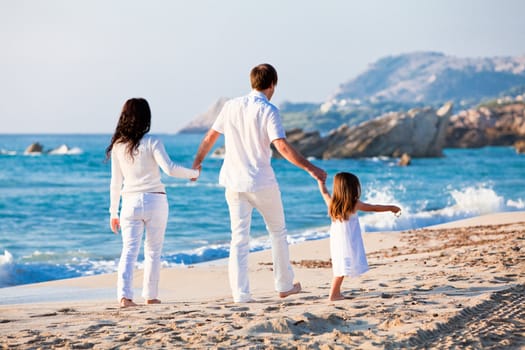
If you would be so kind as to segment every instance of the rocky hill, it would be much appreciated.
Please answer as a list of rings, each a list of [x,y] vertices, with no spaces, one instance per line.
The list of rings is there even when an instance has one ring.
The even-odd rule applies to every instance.
[[[207,131],[211,126],[215,120],[221,109],[224,104],[228,99],[224,97],[220,97],[216,102],[211,105],[207,111],[199,115],[183,128],[178,132],[183,133],[203,133]]]
[[[368,69],[353,79],[341,84],[327,101],[321,104],[284,102],[279,106],[283,117],[284,126],[288,130],[299,128],[308,131],[318,131],[325,133],[344,125],[352,127],[390,112],[405,112],[413,108],[433,107],[438,108],[447,102],[453,102],[455,113],[476,107],[482,103],[505,96],[523,95],[525,91],[525,56],[513,57],[471,58],[460,58],[433,52],[418,52],[385,57],[370,65]],[[225,99],[220,99],[206,112],[199,116],[180,132],[202,132],[208,129],[217,115]]]
[[[344,83],[339,87],[330,100],[350,102],[354,100],[362,100],[395,101],[407,103],[422,103],[426,105],[439,105],[451,100],[455,105],[470,107],[477,104],[484,100],[494,98],[502,92],[517,86],[525,86],[525,56],[515,57],[471,58],[461,58],[433,52],[417,52],[382,58],[374,63],[364,72],[355,78]]]
[[[363,73],[339,86],[331,97],[325,102],[300,111],[293,102],[284,103],[280,108],[286,128],[302,128],[306,130],[319,130],[326,132],[343,124],[353,126],[367,120],[373,119],[388,112],[400,112],[427,106],[437,108],[447,102],[453,102],[456,111],[472,108],[487,101],[505,96],[515,97],[525,92],[525,57],[460,58],[433,52],[417,52],[382,58],[373,64]]]

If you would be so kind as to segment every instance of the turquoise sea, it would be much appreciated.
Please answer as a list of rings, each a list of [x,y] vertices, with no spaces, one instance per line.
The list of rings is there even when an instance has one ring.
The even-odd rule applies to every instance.
[[[120,237],[110,232],[108,211],[109,199],[110,164],[104,161],[104,151],[112,135],[0,135],[0,287],[112,272],[116,271],[121,245]],[[311,160],[317,165],[325,169],[331,178],[338,171],[355,172],[361,178],[364,200],[376,203],[393,203],[402,207],[402,216],[397,218],[390,213],[359,214],[365,232],[413,229],[492,212],[525,210],[525,155],[518,155],[512,147],[489,147],[478,149],[447,149],[443,158],[414,159],[409,167],[397,167],[397,159],[383,158],[336,160]],[[228,257],[229,222],[223,189],[217,183],[221,159],[207,157],[200,180],[194,182],[164,176],[170,203],[170,215],[164,248],[163,263],[165,267],[187,265]],[[327,237],[328,219],[325,206],[313,179],[284,160],[275,159],[273,163],[281,188],[291,243]],[[189,167],[203,134],[160,135],[173,160]],[[252,233],[252,250],[258,250],[270,248],[262,219],[255,212]],[[25,148],[34,141],[43,144],[46,151],[67,144],[69,151],[56,154],[24,155]]]

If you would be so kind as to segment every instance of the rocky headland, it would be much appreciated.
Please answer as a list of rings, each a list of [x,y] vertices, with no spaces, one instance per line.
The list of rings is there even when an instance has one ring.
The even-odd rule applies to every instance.
[[[400,157],[405,153],[413,157],[437,157],[442,156],[442,152],[445,142],[446,130],[452,109],[452,104],[447,104],[438,110],[428,107],[401,112],[390,113],[372,120],[364,122],[354,127],[343,125],[322,138],[319,132],[304,132],[298,128],[287,133],[288,140],[299,152],[308,157],[314,157],[323,159],[340,158],[354,158],[379,156]]]
[[[475,148],[487,146],[515,146],[518,152],[523,153],[525,141],[525,104],[520,102],[482,107],[459,112],[451,117],[452,104],[445,105],[437,111],[429,107],[402,112],[391,113],[363,123],[354,127],[344,125],[330,132],[323,138],[319,132],[305,132],[299,128],[287,132],[288,141],[304,155],[323,159],[338,158],[352,158],[382,156],[399,157],[405,154],[413,158],[442,156],[442,148]]]
[[[460,58],[433,52],[416,52],[385,57],[370,65],[368,69],[357,77],[339,85],[337,91],[324,103],[298,103],[284,102],[279,106],[289,142],[306,156],[322,159],[372,157],[378,156],[399,157],[406,155],[403,164],[409,164],[411,158],[443,156],[443,148],[477,148],[487,146],[514,146],[519,153],[525,152],[525,56],[511,57]],[[179,132],[204,132],[209,129],[226,99],[222,98]]]
[[[525,149],[525,102],[515,102],[506,104],[481,107],[460,112],[451,116],[453,107],[451,103],[447,103],[438,110],[428,107],[412,109],[406,112],[392,112],[353,127],[343,125],[324,136],[318,131],[306,131],[300,128],[292,129],[286,132],[288,142],[294,146],[303,156],[321,159],[344,158],[360,158],[382,156],[400,158],[405,156],[401,165],[409,165],[411,158],[434,157],[443,156],[443,148],[474,148],[488,146],[515,146],[518,153],[523,153]],[[225,150],[217,149],[214,155],[221,155]],[[280,157],[279,153],[274,150],[274,157]]]
[[[491,106],[485,106],[473,109],[462,111],[451,117],[447,128],[446,147],[455,148],[474,148],[488,146],[507,146],[512,145],[521,140],[525,140],[525,103],[511,103]]]

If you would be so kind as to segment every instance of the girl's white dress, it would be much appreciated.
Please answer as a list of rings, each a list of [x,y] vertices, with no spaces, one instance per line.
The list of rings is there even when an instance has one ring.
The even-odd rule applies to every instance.
[[[332,221],[330,229],[330,245],[332,262],[333,276],[347,276],[356,277],[368,271],[368,265],[361,232],[359,220],[357,214],[352,214],[347,221]]]

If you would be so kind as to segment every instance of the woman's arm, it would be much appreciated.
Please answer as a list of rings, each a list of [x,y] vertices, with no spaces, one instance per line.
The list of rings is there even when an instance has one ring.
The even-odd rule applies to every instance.
[[[110,194],[110,206],[109,210],[110,214],[110,228],[114,233],[118,233],[120,226],[118,214],[119,210],[120,198],[123,181],[123,177],[122,173],[118,159],[112,151],[111,158],[111,171]]]
[[[200,174],[200,170],[187,168],[177,164],[172,161],[167,153],[163,144],[160,140],[155,140],[152,145],[153,149],[153,155],[157,163],[164,172],[169,175],[173,177],[192,179],[196,179]]]

